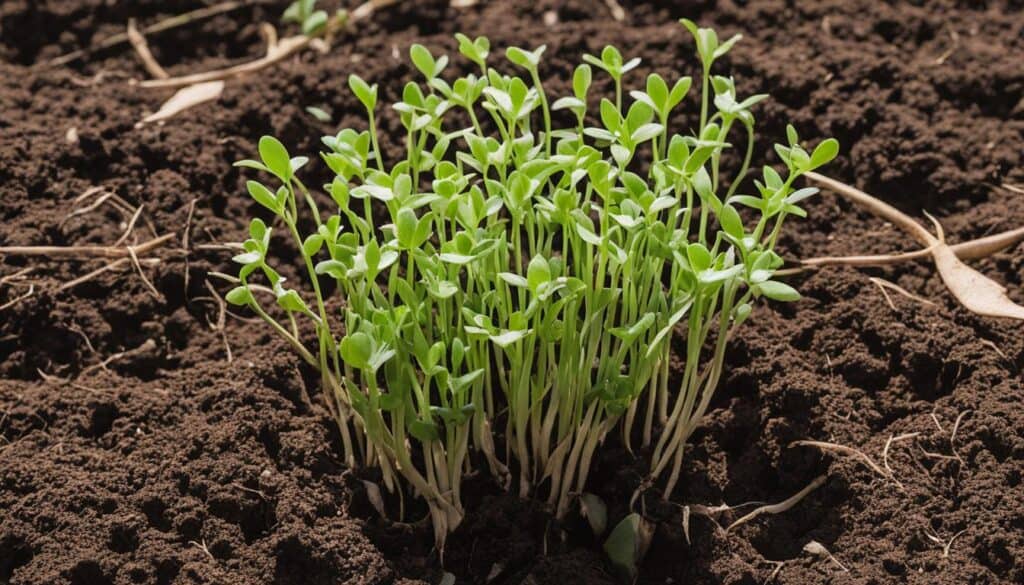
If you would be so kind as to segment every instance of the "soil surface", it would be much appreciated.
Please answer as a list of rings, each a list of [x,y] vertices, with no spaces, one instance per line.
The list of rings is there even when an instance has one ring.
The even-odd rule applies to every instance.
[[[437,583],[448,570],[462,583],[528,584],[615,583],[597,542],[580,519],[556,528],[542,506],[505,495],[482,475],[464,487],[469,513],[439,562],[426,525],[386,522],[375,514],[362,481],[338,462],[339,439],[318,400],[315,380],[262,324],[228,316],[222,328],[208,283],[221,295],[228,287],[207,272],[232,270],[228,252],[213,245],[241,240],[254,207],[232,162],[253,155],[258,136],[272,132],[297,152],[315,154],[321,134],[364,122],[344,80],[352,70],[380,85],[387,102],[413,73],[405,57],[412,41],[456,54],[453,32],[490,36],[493,47],[549,45],[542,74],[550,91],[563,94],[572,65],[610,42],[645,61],[632,82],[654,69],[668,76],[696,73],[691,40],[675,20],[682,15],[745,37],[718,69],[736,76],[742,94],[766,91],[774,98],[758,108],[763,153],[791,120],[805,138],[838,137],[843,153],[827,172],[873,193],[919,218],[926,210],[941,219],[951,242],[1024,226],[1024,5],[1019,0],[902,2],[866,0],[624,2],[626,22],[614,22],[603,0],[482,1],[469,8],[451,8],[446,0],[407,2],[383,10],[324,55],[307,52],[258,75],[230,82],[221,101],[191,110],[162,125],[134,127],[171,94],[130,85],[146,72],[125,44],[54,69],[46,61],[121,31],[130,16],[143,26],[203,5],[195,0],[4,0],[0,10],[0,245],[111,245],[122,235],[136,206],[144,206],[130,241],[174,233],[174,241],[143,257],[148,284],[133,270],[110,270],[63,291],[58,287],[102,266],[104,261],[0,257],[0,584]],[[792,279],[806,297],[795,305],[762,305],[729,350],[727,375],[688,456],[685,476],[670,501],[643,501],[657,529],[638,582],[759,584],[1024,583],[1024,336],[1020,325],[973,316],[957,305],[927,261],[879,269],[825,269]],[[174,75],[258,58],[263,49],[258,22],[277,20],[286,2],[264,3],[148,38],[154,55]],[[882,253],[914,247],[899,230],[825,193],[782,242],[786,257]],[[612,523],[621,518],[644,467],[611,441],[596,460],[589,488],[609,502]],[[759,517],[727,533],[694,513],[686,540],[681,506],[782,502],[821,475],[826,482],[786,513]],[[974,264],[1024,303],[1024,244]],[[884,478],[857,459],[790,444],[803,438],[859,449],[893,474]],[[931,301],[923,303],[875,285],[873,275]],[[109,203],[73,215],[109,192],[126,202],[121,212]],[[309,105],[327,110],[335,122],[321,122],[306,112]],[[804,551],[811,540],[828,550],[836,561]],[[723,526],[751,509],[749,505],[716,517]],[[386,133],[400,129],[389,109],[381,123]]]

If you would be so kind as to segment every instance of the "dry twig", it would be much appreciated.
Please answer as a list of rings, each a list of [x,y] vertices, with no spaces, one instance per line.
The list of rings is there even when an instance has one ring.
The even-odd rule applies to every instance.
[[[790,447],[795,446],[805,446],[814,447],[826,451],[831,451],[846,455],[850,455],[859,459],[863,462],[871,469],[884,478],[890,478],[889,474],[866,454],[860,450],[840,444],[808,440],[798,440],[790,444]]]
[[[621,22],[625,20],[625,11],[618,0],[604,0],[605,3],[614,21]]]
[[[825,186],[868,209],[877,215],[895,224],[919,241],[933,258],[940,275],[949,290],[965,308],[980,315],[1024,320],[1024,307],[1015,304],[1007,297],[1005,288],[964,264],[950,246],[945,243],[944,235],[941,225],[931,216],[937,232],[934,236],[910,217],[888,204],[853,187],[810,171],[807,177]]]
[[[734,528],[750,521],[763,514],[779,514],[787,511],[795,505],[810,493],[825,483],[827,476],[822,475],[815,478],[811,483],[789,498],[781,502],[776,504],[760,506],[735,521],[724,529],[727,533]]]
[[[910,292],[896,284],[877,277],[869,277],[870,281],[877,285],[890,306],[894,311],[898,310],[885,289],[893,290],[898,293],[910,299],[931,307],[935,307],[935,303],[927,299],[921,297]]]
[[[142,254],[157,248],[174,238],[175,234],[166,234],[135,246],[22,246],[0,247],[0,255],[58,258],[73,259],[102,258],[121,258],[130,257],[133,253]]]
[[[259,71],[277,63],[310,46],[314,46],[319,39],[305,35],[296,35],[268,43],[268,48],[265,56],[257,60],[222,69],[166,79],[157,79],[140,82],[140,86],[146,88],[181,88],[201,83],[216,81],[223,81]],[[353,24],[369,17],[378,9],[395,4],[399,0],[370,0],[351,11],[344,24]],[[330,37],[339,25],[338,20],[329,22],[326,36]]]
[[[143,34],[151,34],[161,32],[182,26],[197,21],[210,18],[254,3],[230,1],[199,9],[166,19],[144,28],[139,31]],[[97,51],[117,46],[130,41],[128,33],[120,33],[104,39],[93,46],[63,55],[41,65],[42,69],[63,65],[79,59]]]
[[[30,284],[27,292],[1,305],[0,306],[0,312],[15,305],[26,299],[30,298],[35,292],[35,288],[33,284]]]
[[[948,541],[944,541],[929,530],[924,531],[925,535],[931,540],[941,546],[943,551],[942,558],[948,558],[950,553],[951,548],[955,540],[968,530],[966,529],[961,530],[952,536]]]
[[[157,61],[150,50],[147,42],[144,36],[136,27],[136,22],[134,18],[128,19],[126,34],[130,43],[135,50],[147,71],[153,78],[165,79],[169,77],[168,73],[164,69]]]
[[[82,370],[78,378],[83,377],[92,372],[98,369],[106,369],[107,366],[114,362],[122,359],[146,354],[156,350],[157,346],[156,342],[152,339],[147,339],[143,344],[133,349],[115,353],[97,364],[92,365]]]

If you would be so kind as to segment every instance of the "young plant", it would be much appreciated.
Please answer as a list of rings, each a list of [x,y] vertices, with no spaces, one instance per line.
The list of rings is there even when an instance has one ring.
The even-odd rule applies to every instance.
[[[401,492],[405,484],[427,502],[439,547],[462,519],[461,478],[479,464],[524,497],[539,489],[560,517],[583,490],[595,451],[617,429],[628,447],[637,439],[652,449],[652,480],[666,475],[666,495],[677,482],[685,445],[707,407],[720,378],[727,340],[750,314],[753,299],[796,300],[797,292],[771,277],[782,261],[773,250],[787,216],[805,214],[798,204],[816,190],[793,188],[794,180],[836,156],[838,143],[828,139],[808,153],[790,127],[787,144],[775,146],[784,172],[765,166],[755,195],[738,194],[755,149],[752,107],[765,96],[738,99],[732,79],[711,76],[712,65],[737,39],[719,44],[714,32],[683,21],[695,36],[702,65],[700,124],[688,134],[670,132],[669,124],[692,84],[688,76],[670,83],[654,72],[643,89],[624,93],[623,78],[639,64],[609,47],[574,70],[571,95],[550,102],[539,76],[543,46],[531,51],[511,46],[505,55],[520,75],[510,75],[492,65],[488,39],[456,35],[460,53],[479,70],[448,82],[442,76],[449,60],[415,44],[409,54],[424,83],[408,82],[394,107],[405,130],[405,158],[385,161],[377,137],[378,88],[352,74],[348,85],[368,112],[368,130],[345,129],[323,139],[322,159],[335,176],[324,188],[338,208],[324,215],[297,174],[309,160],[292,155],[272,136],[259,140],[260,160],[237,163],[270,175],[273,185],[249,180],[248,191],[299,249],[309,287],[292,289],[268,263],[271,227],[255,218],[238,261],[240,285],[228,294],[229,302],[250,307],[320,373],[330,408],[340,428],[346,463],[379,467],[387,490]],[[741,167],[728,183],[722,179],[721,158],[736,127],[747,139]],[[679,323],[685,328],[684,371],[676,377],[669,368],[672,335]],[[593,68],[606,72],[615,84],[613,100],[590,96]],[[254,274],[265,278],[279,305],[273,316],[257,300]],[[300,203],[307,208],[314,229],[300,233]],[[312,321],[316,337],[301,338],[298,319]],[[341,310],[328,310],[328,292],[339,297]]]

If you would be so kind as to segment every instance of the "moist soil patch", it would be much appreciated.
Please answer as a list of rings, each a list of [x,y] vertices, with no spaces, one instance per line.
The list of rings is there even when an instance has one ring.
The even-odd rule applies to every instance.
[[[941,218],[952,243],[1024,225],[1024,5],[1015,0],[880,3],[872,0],[624,2],[626,21],[614,22],[603,0],[482,1],[469,8],[452,8],[447,1],[405,2],[381,11],[323,55],[308,51],[260,74],[229,83],[220,101],[193,109],[162,125],[134,127],[171,94],[130,85],[146,73],[126,45],[53,69],[39,64],[123,30],[129,16],[145,24],[203,6],[195,1],[8,0],[0,8],[0,245],[101,245],[116,242],[130,217],[109,205],[69,217],[78,196],[96,186],[144,210],[134,233],[138,241],[175,232],[174,243],[146,256],[150,289],[134,271],[109,271],[68,290],[57,289],[103,262],[0,258],[0,283],[0,344],[0,583],[77,585],[203,583],[437,583],[448,570],[463,584],[615,583],[599,545],[581,519],[556,526],[542,505],[504,494],[482,473],[463,488],[469,514],[449,541],[443,562],[432,552],[430,529],[412,513],[404,524],[379,518],[366,495],[364,478],[339,463],[339,438],[317,395],[316,378],[260,323],[228,317],[222,333],[212,292],[226,289],[209,271],[231,271],[230,252],[210,245],[242,240],[254,207],[232,162],[253,155],[259,135],[274,133],[296,153],[316,153],[320,136],[342,125],[362,126],[361,107],[345,86],[349,71],[379,84],[386,103],[414,73],[405,56],[413,41],[455,54],[454,32],[489,36],[494,47],[549,45],[542,75],[550,92],[565,95],[572,65],[609,43],[645,60],[632,82],[653,69],[668,77],[697,71],[690,40],[675,19],[684,16],[745,37],[719,69],[737,76],[740,94],[765,91],[773,97],[758,108],[763,153],[791,120],[805,137],[837,137],[843,150],[828,174],[874,193],[918,218],[925,209]],[[684,477],[669,502],[647,496],[639,505],[658,523],[640,583],[1024,583],[1024,336],[1020,325],[977,317],[960,308],[927,262],[878,269],[822,269],[792,279],[806,298],[792,305],[761,305],[730,349],[719,393],[688,454]],[[264,2],[149,38],[153,54],[174,75],[257,58],[263,50],[258,22],[277,21],[285,2]],[[785,257],[883,253],[912,247],[898,230],[825,194],[810,205],[810,219],[795,222],[782,244]],[[621,518],[645,468],[612,439],[596,458],[589,489],[608,501],[612,523]],[[692,515],[688,540],[682,526],[682,506],[782,501],[824,473],[828,480],[787,513],[757,519],[727,534],[705,517]],[[898,483],[881,477],[856,460],[790,444],[805,438],[856,447],[880,462],[888,439],[909,433],[917,438],[892,444],[886,458]],[[974,264],[1024,303],[1024,245]],[[892,307],[869,276],[884,278],[936,303],[932,307],[890,292]],[[822,544],[844,566],[802,551],[810,540]],[[386,134],[399,137],[400,123],[389,109],[380,123]],[[335,122],[322,122],[305,112],[310,105],[328,111]],[[723,526],[751,508],[718,517]]]

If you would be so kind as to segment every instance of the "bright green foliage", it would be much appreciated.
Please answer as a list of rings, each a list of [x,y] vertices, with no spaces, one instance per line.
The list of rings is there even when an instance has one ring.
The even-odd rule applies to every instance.
[[[315,35],[324,30],[328,24],[329,16],[326,11],[315,9],[316,0],[296,0],[290,4],[282,16],[282,21],[286,23],[295,23],[301,26],[302,33],[306,35]]]
[[[752,107],[766,96],[738,98],[731,78],[710,76],[712,65],[736,40],[719,43],[713,31],[686,24],[696,39],[702,65],[700,126],[674,134],[667,126],[692,85],[689,76],[671,82],[654,73],[624,102],[623,82],[640,60],[626,60],[611,46],[575,69],[572,95],[549,102],[538,73],[544,46],[532,51],[513,47],[504,53],[513,67],[492,67],[489,41],[457,35],[460,51],[479,71],[449,82],[442,77],[449,60],[415,44],[410,59],[426,82],[406,84],[396,109],[405,128],[406,159],[392,163],[381,158],[375,118],[379,89],[352,74],[348,85],[368,112],[368,131],[346,129],[324,139],[323,160],[336,176],[325,188],[338,208],[323,215],[297,175],[308,159],[293,156],[272,136],[259,141],[260,160],[238,163],[271,174],[270,186],[250,180],[247,190],[301,249],[309,286],[292,290],[266,262],[271,228],[257,218],[239,256],[241,284],[227,299],[255,310],[320,373],[342,435],[347,463],[379,466],[388,490],[401,490],[402,481],[429,504],[439,545],[462,518],[460,479],[479,464],[524,496],[536,490],[562,515],[584,487],[594,452],[611,431],[622,432],[626,444],[653,445],[652,479],[666,476],[667,493],[676,483],[685,444],[707,407],[720,378],[726,343],[760,296],[788,302],[800,295],[772,277],[782,260],[772,251],[786,217],[805,215],[798,204],[815,190],[793,188],[795,178],[832,160],[839,145],[828,139],[808,153],[790,127],[788,143],[775,146],[783,172],[765,166],[754,195],[738,194],[755,146]],[[718,165],[733,133],[746,140],[741,171],[726,182]],[[670,342],[677,324],[685,331],[681,385],[670,388]],[[257,273],[267,280],[286,318],[279,323],[259,305],[264,294],[250,284]],[[599,101],[589,94],[595,69],[612,77],[615,95]],[[302,235],[297,228],[299,200],[309,206],[316,230]],[[298,318],[315,322],[317,339],[300,339]],[[341,310],[327,310],[326,290],[341,296]]]

